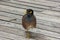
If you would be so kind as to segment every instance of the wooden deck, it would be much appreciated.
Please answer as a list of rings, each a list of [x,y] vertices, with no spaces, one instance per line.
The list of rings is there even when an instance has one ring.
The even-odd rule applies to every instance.
[[[60,40],[60,1],[58,0],[0,0],[0,40]],[[24,10],[30,8],[34,10],[34,15],[36,16],[37,20],[37,28],[32,29],[28,30],[31,31],[33,36],[36,38],[33,38],[29,39],[25,37],[24,29],[21,24],[21,20],[23,15],[24,15]]]

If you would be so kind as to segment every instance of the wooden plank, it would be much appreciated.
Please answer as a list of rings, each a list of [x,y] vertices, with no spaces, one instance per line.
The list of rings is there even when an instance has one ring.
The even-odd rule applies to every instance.
[[[20,4],[20,5],[24,5],[24,3],[29,6],[29,5],[34,7],[35,6],[38,9],[40,6],[41,8],[47,8],[47,9],[50,9],[50,7],[47,6],[43,6],[43,5],[37,5],[32,3],[22,2],[22,1],[21,2],[18,2],[18,1],[7,1],[7,2],[14,3],[14,4],[18,4],[19,5]],[[6,1],[5,1],[6,2]]]
[[[45,25],[49,25],[53,27],[53,26],[56,26],[59,27],[59,23],[58,22],[56,23],[53,21],[52,23],[51,21],[48,21],[48,19],[46,20],[45,19],[41,19],[40,16],[44,16],[45,18],[48,18],[49,16],[41,14],[35,17],[37,17],[37,23],[45,24]],[[15,19],[17,18],[17,20],[15,20],[15,21],[13,20],[14,22],[16,22],[16,23],[21,23],[22,16],[14,15],[9,13],[5,13],[5,12],[0,12],[0,15],[8,16],[8,17],[11,17]],[[52,19],[54,19],[54,18],[56,19],[54,16],[52,16],[53,18]],[[37,15],[35,12],[35,15]],[[45,16],[47,16],[47,17],[45,17]],[[59,19],[58,17],[57,19]],[[1,13],[3,13],[1,14]],[[39,16],[39,18],[38,17]],[[41,21],[39,22],[39,21]],[[17,16],[17,17],[16,16]],[[50,16],[51,17],[51,16]],[[39,19],[39,20],[38,19]],[[58,21],[58,20],[57,20]],[[56,24],[56,25],[55,25]]]
[[[45,0],[26,0],[28,1],[22,0],[14,0],[17,1],[21,1],[33,3],[36,4],[40,4],[50,6],[55,7],[60,5],[60,3],[52,2]],[[31,1],[32,1],[33,2],[31,2]]]
[[[60,33],[60,31],[57,31],[60,30],[59,29],[60,27],[59,26],[60,24],[53,22],[55,23],[44,20],[40,20],[42,19],[38,20],[37,19],[37,23],[41,23],[39,24],[38,24],[37,28],[47,29],[47,30],[55,31],[59,33]],[[16,15],[14,17],[13,14],[12,15],[8,13],[3,14],[5,13],[3,12],[1,12],[0,15],[8,16],[14,18],[16,17]],[[15,20],[14,22],[14,20],[11,22],[21,23],[21,19],[17,19],[19,20]],[[18,18],[22,18],[18,16],[17,17]],[[59,30],[57,30],[53,30],[53,29],[57,29]],[[55,28],[55,26],[58,27],[58,28]],[[49,25],[49,29],[46,28],[48,28]],[[40,25],[43,24],[45,25]],[[43,16],[43,15],[42,14],[42,16]],[[42,27],[39,27],[40,26]],[[51,27],[52,27],[52,28],[51,29]]]
[[[48,20],[48,18],[45,14],[45,17],[43,14],[43,16],[40,14],[38,18],[40,19],[43,18],[41,19],[52,21],[60,23],[57,19],[58,19],[57,17],[53,18],[55,17],[50,16]],[[40,18],[41,15],[43,17]],[[55,20],[57,21],[54,21]],[[59,19],[59,20],[60,20],[60,19]]]
[[[59,40],[60,38],[59,34],[60,35],[60,34],[55,33],[53,32],[48,31],[35,28],[30,30],[30,31],[37,33],[38,33],[46,35],[53,37],[53,35],[55,39],[56,38],[58,37]]]
[[[60,23],[58,20],[51,18],[53,19],[49,19],[50,21],[57,20],[54,22],[59,22]],[[44,18],[43,17],[43,19],[44,19]]]
[[[0,16],[0,19],[6,20],[10,21],[11,20],[15,18],[13,18],[4,16]]]
[[[12,14],[8,12],[1,11],[0,14],[0,15],[8,17],[8,20],[6,18],[6,21],[10,21],[17,23],[21,23],[22,16]],[[0,18],[0,19],[5,20],[4,18]],[[10,17],[11,20],[9,20]]]
[[[38,21],[38,23],[40,23],[40,24],[44,24],[44,26],[46,25],[50,25],[50,28],[53,27],[52,29],[54,28],[54,26],[59,27],[60,24],[52,23],[52,22],[48,22],[47,20],[45,23],[44,21],[40,20],[40,22]],[[7,14],[6,13],[4,14],[4,12],[1,12],[0,15],[4,15],[14,18],[16,17],[16,18],[22,18],[17,15],[15,15],[13,16],[13,14],[12,15],[7,13]],[[21,20],[20,19],[18,21],[14,21],[14,20],[12,22],[21,23]],[[57,30],[52,30],[52,31],[56,31],[57,32]],[[40,16],[45,16],[45,15],[40,15]],[[37,12],[35,13],[35,16]],[[41,27],[38,27],[38,28],[41,28]],[[48,29],[48,30],[51,30],[51,29]],[[48,27],[45,28],[47,29]],[[44,27],[42,27],[44,29]],[[60,31],[58,31],[60,33]],[[1,13],[3,13],[1,14]],[[17,17],[16,16],[17,16]],[[38,25],[39,26],[39,25]]]
[[[22,36],[23,37],[24,36],[25,38],[24,34],[25,36],[24,31],[17,29],[12,28],[5,26],[1,26],[0,24],[0,31],[6,32],[12,34],[19,35],[17,36]],[[37,37],[33,39],[40,40],[50,40],[48,39],[53,40],[60,40],[55,38],[49,37],[48,37],[44,35],[39,34],[37,35],[34,33],[31,34],[36,36]],[[39,35],[40,35],[40,36],[39,37]]]
[[[23,1],[22,0],[15,0],[19,2],[26,3],[27,4],[28,3],[28,4],[33,4],[33,5],[41,6],[41,8],[45,8],[54,11],[54,10],[59,10],[60,7],[59,7],[60,3],[56,3],[56,2],[50,2],[45,0],[45,1],[41,1],[41,0],[39,0],[39,1],[37,0],[37,1],[34,0],[34,1],[33,0],[25,1],[24,0]],[[32,1],[32,2],[31,2]],[[38,2],[37,1],[38,1]]]
[[[11,40],[3,37],[0,37],[0,40]]]
[[[20,28],[24,30],[24,29],[21,25],[9,22],[3,21],[0,20],[1,21],[0,24],[2,25],[11,27],[20,29]]]
[[[59,24],[56,24],[50,23],[51,25],[49,27],[49,23],[46,22],[38,24],[37,28],[43,29],[54,32],[58,32],[60,35],[60,30],[59,32],[60,28],[58,28],[58,25],[60,27]],[[54,30],[53,31],[53,29],[54,29]]]
[[[1,5],[0,6],[1,9],[0,10],[3,11],[12,12],[12,14],[18,14],[22,13],[22,15],[24,11],[21,11],[24,9],[18,9],[13,7]]]
[[[40,33],[45,35],[49,35],[49,36],[53,37],[60,38],[59,35],[60,37],[60,34],[53,32],[48,31],[40,29],[37,29],[37,28],[33,30],[30,30],[36,33]],[[23,25],[20,25],[13,23],[2,21],[1,20],[0,25],[2,25],[7,26],[20,29],[24,30],[25,29],[21,26]],[[37,31],[34,31],[35,30]]]
[[[36,15],[37,19],[40,19],[52,21],[57,23],[60,23],[59,21],[60,21],[60,20],[58,17],[46,15],[45,14],[41,14],[37,16]],[[20,18],[20,20],[22,16],[15,15],[9,14],[7,16],[14,18],[13,17],[15,18]],[[0,15],[5,15],[6,16],[6,14],[2,14]],[[0,12],[3,13],[5,12]],[[35,14],[36,14],[36,13],[35,12]],[[16,17],[16,16],[17,16],[18,17]],[[49,19],[48,20],[48,18],[49,18]],[[55,20],[57,21],[54,21]],[[58,20],[58,19],[59,19],[59,20]]]
[[[55,26],[55,23],[53,23],[51,22],[51,24],[48,21],[44,22],[44,20],[40,20],[40,22],[39,22],[39,20],[37,20],[37,23],[40,23],[40,24],[37,24],[37,28],[47,29],[47,30],[56,31],[57,32],[60,33],[60,31],[58,31],[59,30],[59,28],[56,28],[54,27]],[[21,23],[21,19],[20,20],[16,20],[14,21],[13,19],[12,22]],[[5,15],[3,12],[1,12],[2,14]],[[58,29],[58,30],[53,30],[53,29]],[[9,14],[5,14],[9,16]],[[58,26],[58,24],[56,24],[56,26]],[[13,15],[11,15],[14,18]],[[41,27],[38,26],[41,26]],[[49,28],[49,29],[46,28]],[[42,24],[44,24],[42,25]],[[1,14],[0,15],[1,15]],[[15,15],[16,16],[16,15]],[[18,17],[18,16],[17,16]],[[4,20],[4,19],[3,19]],[[53,25],[54,24],[54,25]],[[49,25],[50,25],[50,26]],[[48,27],[49,26],[49,27]]]
[[[0,32],[0,36],[4,37],[9,38],[12,40],[35,40],[33,39],[29,39],[19,36],[12,34],[1,31]]]
[[[60,0],[46,0],[49,1],[59,3],[60,3]]]
[[[55,18],[47,15],[43,16],[41,14],[41,18],[40,16],[36,16],[37,19],[41,19],[54,22],[58,23],[60,23],[59,20],[60,22],[60,19],[59,18]]]
[[[24,36],[25,38],[26,34],[25,36],[25,31],[23,31],[23,30],[10,27],[6,26],[0,25],[0,31],[2,31],[13,34],[20,36]]]
[[[13,14],[17,14],[21,15],[25,14],[23,13],[24,11],[24,9],[19,9],[19,10],[15,8],[11,7],[2,5],[0,5],[1,9],[0,8],[1,12],[3,10],[4,11],[11,12]],[[38,13],[40,13],[42,14],[43,13],[44,15],[44,13],[50,15],[51,15],[55,14],[54,15],[58,17],[60,16],[59,14],[60,12],[57,12],[48,10],[44,10],[42,13],[41,12]],[[8,7],[10,8],[5,8]],[[40,14],[35,14],[38,15]],[[11,9],[13,8],[13,10]],[[15,11],[15,9],[16,9],[16,10]],[[22,10],[23,10],[23,11],[22,12]],[[37,12],[36,11],[36,13],[37,13]],[[48,13],[46,13],[46,12],[47,12]],[[50,14],[49,13],[50,11]],[[20,13],[21,13],[22,14],[20,14]],[[54,14],[52,14],[52,13],[53,13]],[[58,14],[57,15],[57,13],[58,13]]]
[[[32,6],[29,6],[29,5],[24,5],[26,3],[24,2],[24,4],[17,4],[17,3],[13,3],[12,4],[10,3],[10,4],[6,2],[6,3],[2,3],[2,4],[8,5],[9,4],[10,6],[13,6],[17,8],[23,8],[23,9],[26,9],[26,8],[31,8],[35,10],[35,7],[36,9],[40,9],[35,11],[37,11],[39,12],[39,10],[44,9],[44,10],[52,10],[52,11],[58,11],[59,13],[60,11],[59,11],[60,9],[55,7],[43,6],[44,5],[36,7],[38,4],[35,6],[32,5]],[[17,4],[17,7],[16,4]],[[25,6],[23,7],[23,6]],[[0,4],[1,4],[1,3]],[[20,6],[21,5],[21,6]],[[44,7],[44,8],[43,8]],[[43,11],[43,10],[42,11]]]
[[[41,13],[54,16],[60,17],[60,12],[51,11],[47,10],[46,10],[42,12]]]
[[[12,3],[4,2],[0,2],[0,6],[1,4],[5,5],[8,5],[12,7],[18,8],[19,10],[19,8],[23,9],[27,9],[30,8],[36,11],[40,11],[44,9],[39,10],[41,9],[38,8],[38,9],[35,7],[30,6],[30,7],[26,5],[27,6],[25,6],[21,4],[20,5],[15,3],[16,4]],[[17,5],[17,6],[16,7],[16,5]]]
[[[19,15],[15,15],[8,12],[1,11],[0,14],[0,15],[9,17],[14,19],[18,19],[16,18],[20,19],[23,17]]]
[[[38,22],[39,23],[37,28],[40,28],[40,29],[35,29],[38,30],[37,33],[44,34],[44,35],[50,36],[54,38],[47,37],[48,38],[48,40],[51,39],[51,40],[54,39],[54,40],[57,40],[57,39],[55,39],[57,37],[58,39],[60,39],[60,37],[59,37],[60,35],[59,34],[60,33],[59,29],[60,30],[60,24],[59,24],[60,22],[59,21],[60,19],[59,19],[59,12],[51,11],[49,10],[47,11],[47,10],[44,10],[41,14],[38,14],[36,15],[37,12],[35,12],[35,15],[36,15],[37,19],[39,19]],[[2,10],[7,10],[8,12],[14,12],[12,14],[15,15],[15,14],[19,14],[22,11],[22,13],[24,12],[22,10],[19,9],[19,11],[17,11],[18,9],[16,8],[17,10],[15,10],[15,8],[13,9],[13,11],[12,10],[10,10],[10,8],[12,9],[13,7],[10,7],[10,6],[4,6],[4,7],[2,7],[3,5],[1,6]],[[7,23],[7,24],[3,24],[7,22],[2,22],[2,24],[1,25],[7,26],[6,25],[10,27],[10,23]],[[55,10],[59,10],[58,8],[51,8]],[[14,1],[14,3],[16,2],[16,4],[18,4],[18,2]],[[6,3],[6,4],[12,5],[12,4]],[[19,21],[13,21],[18,23]],[[44,6],[39,6],[39,7],[43,7],[44,8]],[[14,24],[16,27],[13,28],[17,28],[17,26]],[[6,7],[9,7],[9,8],[6,9]],[[27,5],[31,5],[31,4],[27,4]],[[39,31],[41,29],[41,33],[40,33],[40,31]],[[21,4],[24,4],[24,3],[21,3]],[[33,6],[36,6],[36,5],[33,5]],[[54,7],[54,6],[51,6],[51,7]],[[8,17],[11,17],[11,16],[8,16]],[[16,16],[13,16],[13,18]],[[39,24],[42,24],[42,25],[39,25]],[[22,26],[21,26],[21,29],[22,29]],[[59,6],[57,5],[55,6],[56,7],[56,6]],[[20,28],[19,26],[18,29]],[[4,3],[3,1],[2,3]],[[15,6],[15,4],[13,4]],[[53,12],[54,14],[52,14]],[[45,14],[47,14],[46,16]],[[23,7],[24,8],[25,6]],[[34,31],[33,32],[35,33]],[[41,10],[39,9],[39,10]],[[46,13],[46,12],[48,12]],[[42,13],[44,13],[42,14]],[[48,20],[50,20],[48,21]],[[56,20],[54,21],[54,20]],[[20,22],[22,22],[20,21]],[[50,26],[48,27],[48,26]],[[56,28],[56,27],[58,27]],[[53,30],[53,29],[55,29]],[[30,1],[29,1],[30,2]],[[13,3],[13,2],[12,2]],[[47,2],[48,3],[48,2]],[[42,3],[43,4],[43,3]],[[55,5],[55,4],[54,4]],[[17,6],[18,7],[18,6]],[[22,6],[21,6],[22,7]],[[38,6],[37,6],[38,7]],[[46,8],[46,7],[45,7]],[[24,10],[24,9],[23,9]],[[39,12],[40,13],[40,12]],[[50,12],[50,13],[49,13]],[[52,12],[52,13],[51,13]],[[14,14],[13,14],[14,13]],[[50,14],[51,13],[51,14]],[[57,14],[58,13],[58,14]],[[18,16],[18,15],[17,15]],[[20,17],[20,16],[19,16]],[[17,17],[18,18],[18,17]],[[21,20],[21,19],[20,19]],[[12,25],[12,24],[11,24]],[[17,24],[18,25],[18,24]],[[19,25],[20,26],[20,25]],[[13,26],[12,26],[13,27]],[[40,27],[41,26],[41,27]],[[39,32],[38,31],[39,31]],[[52,31],[52,32],[51,32]],[[50,35],[49,35],[50,34]]]
[[[6,9],[7,5],[6,7],[5,5],[5,11]],[[2,7],[1,5],[0,7]],[[9,8],[11,8],[10,6]],[[3,7],[4,7],[4,6],[3,5]],[[14,8],[14,10],[15,10],[15,9]],[[22,11],[22,10],[21,9],[21,11]],[[43,10],[43,12],[44,12],[44,11]],[[54,12],[54,11],[53,10],[53,12]],[[18,13],[18,12],[17,11],[17,13]],[[58,13],[59,13],[59,12],[58,11]],[[51,13],[51,15],[52,15],[52,14]]]
[[[55,2],[50,2],[47,0],[26,0],[28,1],[22,0],[7,0],[8,3],[9,2],[16,2],[14,1],[19,2],[23,2],[28,3],[28,2],[36,4],[42,4],[43,6],[43,4],[49,6],[53,6],[54,4],[60,4]],[[47,5],[47,4],[51,4],[52,5]],[[2,0],[5,1],[6,1],[6,0]],[[54,5],[56,6],[58,5]],[[45,3],[46,4],[44,4],[44,3]]]
[[[49,31],[55,32],[60,34],[60,30],[59,32],[60,28],[58,28],[51,26],[46,25],[42,24],[39,24],[37,27],[37,28],[42,29]],[[53,29],[54,29],[54,30],[53,31]]]

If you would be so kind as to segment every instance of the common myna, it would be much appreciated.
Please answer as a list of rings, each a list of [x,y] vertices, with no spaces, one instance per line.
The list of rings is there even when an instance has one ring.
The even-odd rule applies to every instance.
[[[26,29],[25,33],[26,31],[26,36],[27,38],[31,38],[30,32],[28,30],[31,28],[36,28],[36,17],[34,15],[34,11],[31,9],[26,9],[26,13],[27,14],[23,15],[22,20],[22,26]]]

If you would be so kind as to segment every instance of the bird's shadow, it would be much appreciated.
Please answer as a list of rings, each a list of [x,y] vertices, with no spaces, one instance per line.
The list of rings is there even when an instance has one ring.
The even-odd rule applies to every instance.
[[[32,39],[41,40],[49,40],[45,38],[47,37],[41,34],[30,32],[31,36]]]

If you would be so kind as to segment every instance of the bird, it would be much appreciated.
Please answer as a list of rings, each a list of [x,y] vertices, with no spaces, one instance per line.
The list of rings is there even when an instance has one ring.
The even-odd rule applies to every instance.
[[[36,28],[36,18],[34,14],[34,11],[31,9],[26,9],[25,13],[27,14],[23,15],[22,20],[22,24],[23,28],[27,31],[24,31],[26,32],[26,36],[27,38],[31,38],[31,35],[29,31],[28,30],[31,28]]]

